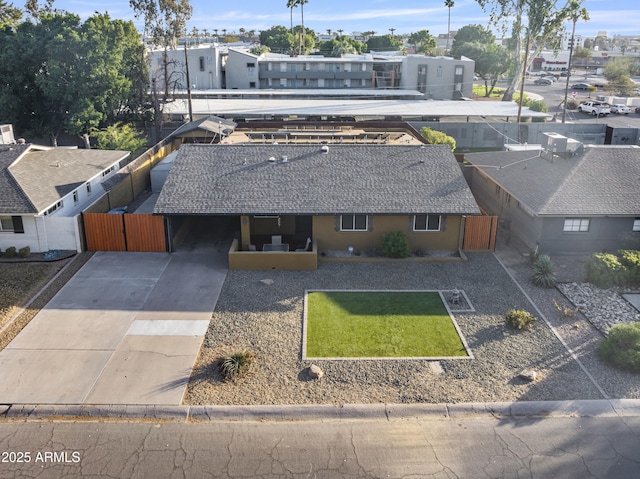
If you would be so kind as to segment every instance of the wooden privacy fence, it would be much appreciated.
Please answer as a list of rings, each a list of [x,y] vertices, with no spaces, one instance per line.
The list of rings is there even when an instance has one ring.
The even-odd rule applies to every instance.
[[[483,215],[481,216],[466,216],[465,223],[463,249],[466,250],[493,251],[495,248],[495,243],[498,224],[498,216],[493,216]]]
[[[119,214],[97,213],[84,213],[83,216],[87,250],[92,251],[127,251],[150,252],[167,252],[164,217],[145,214]]]

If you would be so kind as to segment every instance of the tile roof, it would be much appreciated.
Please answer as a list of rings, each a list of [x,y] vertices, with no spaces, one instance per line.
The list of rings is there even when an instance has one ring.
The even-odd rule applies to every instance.
[[[113,164],[127,157],[130,152],[115,150],[94,150],[59,148],[40,150],[31,150],[15,164],[7,170],[39,213],[66,195],[94,177]]]
[[[578,157],[565,158],[554,158],[553,162],[538,156],[536,152],[499,152],[470,154],[464,156],[467,160],[492,178],[515,198],[537,215],[640,215],[640,148],[635,147],[603,146],[587,147],[584,154]]]
[[[12,214],[35,213],[38,212],[9,172],[8,167],[21,155],[29,149],[29,145],[0,145],[0,214]]]
[[[435,213],[446,214],[480,214],[479,209],[456,161],[449,148],[443,145],[408,146],[370,145],[331,145],[327,154],[323,152],[320,145],[203,145],[189,144],[181,147],[155,206],[154,214],[332,214],[346,213],[379,214]],[[287,163],[282,162],[283,155],[287,155]]]

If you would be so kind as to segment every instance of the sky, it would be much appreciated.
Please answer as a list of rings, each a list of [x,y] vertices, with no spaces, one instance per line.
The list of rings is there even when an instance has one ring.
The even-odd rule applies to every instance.
[[[408,33],[425,29],[435,36],[441,33],[446,33],[448,10],[444,5],[444,1],[404,0],[310,0],[304,7],[304,24],[318,33],[326,33],[327,28],[335,31],[342,29],[345,33],[375,31],[379,35],[390,33],[389,28],[395,28],[395,34]],[[191,0],[193,15],[188,24],[188,32],[194,27],[211,31],[226,28],[228,33],[241,29],[261,31],[275,25],[290,25],[290,12],[286,5],[286,0],[246,0],[238,2],[216,2],[204,0]],[[594,36],[600,31],[606,31],[610,37],[616,34],[640,36],[640,8],[636,0],[585,0],[583,4],[589,12],[590,21],[576,24],[576,34],[584,36]],[[80,15],[83,19],[98,11],[102,13],[107,11],[112,18],[134,20],[139,29],[143,26],[134,16],[128,0],[112,0],[102,3],[85,0],[55,0],[54,7]],[[480,8],[475,0],[456,0],[451,12],[451,30],[470,24],[488,25],[489,15]],[[300,7],[293,10],[294,25],[300,23]],[[23,0],[9,0],[16,6],[21,5]]]

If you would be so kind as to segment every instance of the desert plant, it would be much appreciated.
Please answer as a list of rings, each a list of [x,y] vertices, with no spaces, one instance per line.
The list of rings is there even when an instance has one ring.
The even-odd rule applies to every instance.
[[[565,306],[560,305],[554,298],[552,301],[555,308],[557,310],[565,317],[568,318],[572,318],[576,315],[579,310],[579,307],[572,308]]]
[[[621,263],[617,256],[609,253],[594,253],[586,264],[587,272],[587,280],[599,287],[603,288],[607,288],[624,283],[627,275],[626,267]]]
[[[556,278],[553,268],[553,264],[550,257],[547,255],[539,255],[533,263],[533,275],[532,280],[535,285],[549,288],[555,286]]]
[[[30,251],[30,247],[28,246],[21,248],[18,251],[18,253],[21,258],[25,258],[29,257],[31,253]]]
[[[245,351],[236,351],[224,357],[220,364],[220,368],[223,378],[227,381],[241,378],[248,372],[249,368],[255,357],[255,356],[252,352],[244,350]]]
[[[394,231],[384,236],[383,241],[383,245],[382,247],[384,255],[390,258],[406,258],[410,252],[406,236],[400,231]]]
[[[13,247],[8,247],[5,251],[5,257],[8,258],[15,258],[17,255],[16,248],[12,246]]]
[[[604,361],[618,368],[634,372],[640,372],[640,322],[633,322],[631,323],[622,323],[612,326],[609,330],[608,335],[600,344],[597,351],[599,357]]]
[[[626,269],[626,274],[625,283],[640,284],[640,251],[636,250],[619,250],[618,255],[620,262]]]
[[[511,309],[506,313],[505,317],[507,324],[517,329],[523,330],[521,329],[529,330],[533,325],[537,319],[532,314],[525,310]]]

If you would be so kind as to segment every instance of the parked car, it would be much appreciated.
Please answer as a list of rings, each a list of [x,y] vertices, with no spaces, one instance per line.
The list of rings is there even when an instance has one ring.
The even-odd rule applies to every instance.
[[[636,107],[635,109],[635,113],[640,113],[640,107]]]
[[[564,71],[563,70],[560,74],[561,77],[566,77],[570,74],[568,72]]]
[[[591,84],[587,83],[577,83],[572,85],[571,84],[571,89],[574,90],[588,90],[590,87],[591,89]]]
[[[628,106],[621,104],[612,104],[610,108],[611,113],[624,114],[628,114],[632,111],[631,110]]]
[[[578,106],[578,110],[582,112],[588,113],[594,116],[602,116],[610,114],[610,106],[608,103],[604,103],[592,101],[582,103]]]
[[[550,79],[546,78],[538,78],[540,79],[536,79],[534,82],[535,85],[550,85],[553,83]]]
[[[553,82],[557,81],[557,78],[554,76],[550,75],[546,75],[546,76],[540,78],[547,79],[548,79],[552,81]]]

